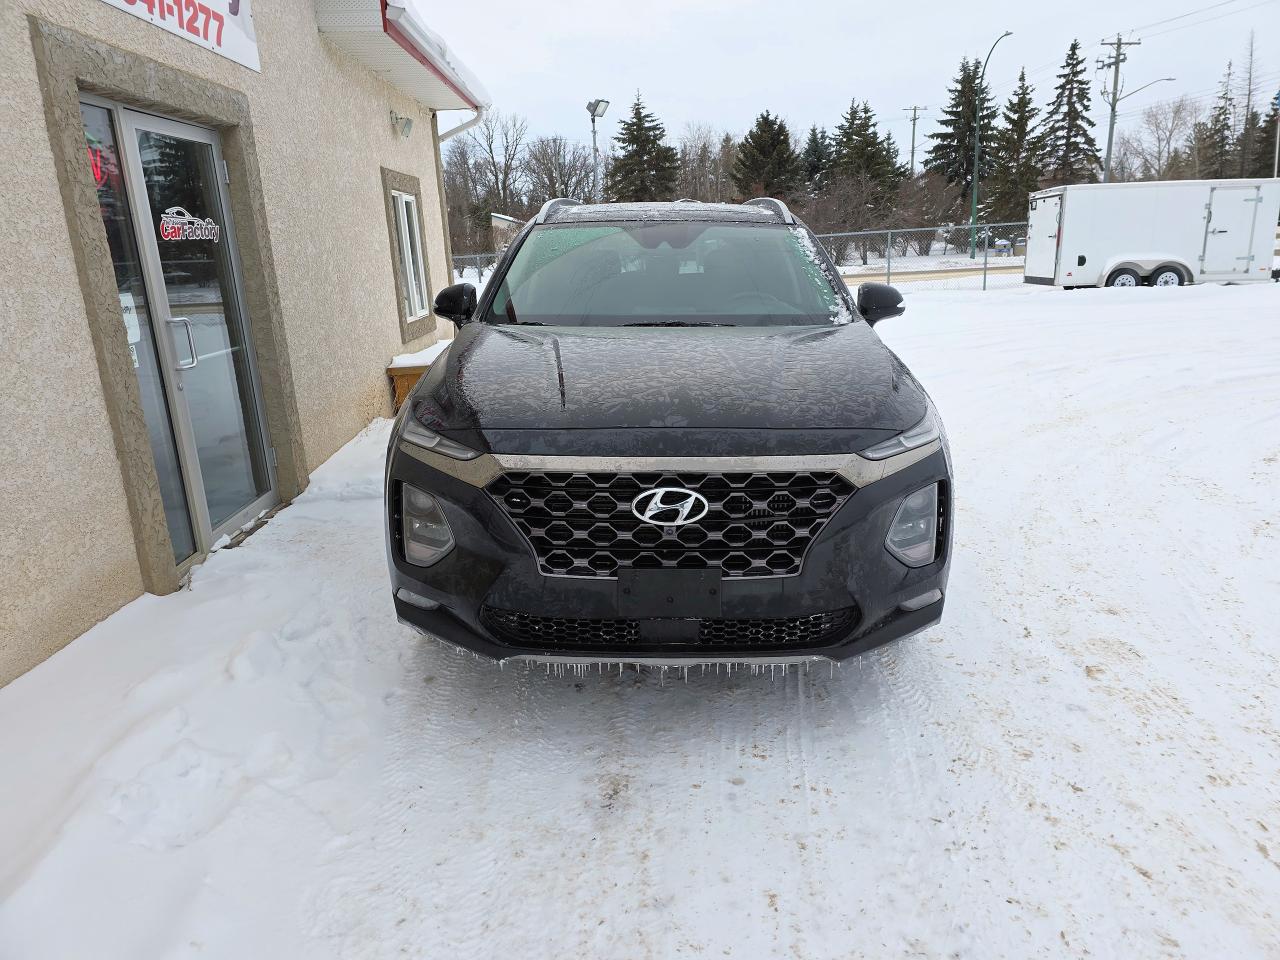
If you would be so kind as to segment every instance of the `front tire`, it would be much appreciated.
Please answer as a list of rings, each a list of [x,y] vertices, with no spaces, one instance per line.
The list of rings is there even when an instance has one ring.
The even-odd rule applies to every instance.
[[[1149,279],[1150,286],[1181,286],[1186,282],[1181,270],[1172,266],[1163,266],[1156,269]]]
[[[1112,272],[1107,279],[1106,286],[1111,287],[1136,287],[1142,284],[1141,276],[1134,270],[1129,268],[1121,268]]]

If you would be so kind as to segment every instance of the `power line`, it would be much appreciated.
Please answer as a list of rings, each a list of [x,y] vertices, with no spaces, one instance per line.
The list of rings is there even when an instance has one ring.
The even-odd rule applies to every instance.
[[[1221,91],[1221,81],[1210,88],[1203,88],[1160,100],[1154,101],[1142,107],[1136,107],[1119,113],[1118,118],[1122,120],[1138,116],[1149,107],[1176,102],[1184,99],[1192,105],[1198,105],[1210,102],[1216,99]],[[1255,82],[1260,85],[1267,84],[1280,78],[1280,70],[1261,73],[1255,75]]]
[[[1128,34],[1173,22],[1234,3],[1240,0],[1220,0],[1222,1],[1171,17],[1130,28],[1123,33]]]
[[[1276,0],[1261,0],[1261,2],[1227,11],[1205,19],[1172,27],[1146,35],[1144,39],[1151,39],[1184,29],[1203,25],[1250,10],[1273,3]]]
[[[1119,32],[1125,36],[1131,36],[1135,33],[1178,21],[1240,2],[1242,0],[1221,0],[1219,2],[1200,7],[1175,16],[1152,22],[1138,25]],[[1275,2],[1275,0],[1262,0],[1251,5],[1226,11],[1206,19],[1145,35],[1142,39],[1149,39],[1179,30],[1204,24]],[[1054,60],[1026,70],[1026,77],[1030,79],[1058,69],[1062,64]],[[1082,55],[1090,54],[1094,49],[1107,45],[1101,41],[1082,45],[1080,51]],[[993,92],[1012,86],[1018,81],[1012,79],[990,86]]]

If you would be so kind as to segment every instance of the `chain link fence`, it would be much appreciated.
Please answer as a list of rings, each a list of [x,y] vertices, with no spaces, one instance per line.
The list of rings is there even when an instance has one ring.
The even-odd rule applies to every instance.
[[[821,234],[817,236],[850,285],[865,281],[880,281],[902,287],[920,287],[936,289],[987,289],[1021,285],[1026,242],[1026,222],[985,224],[949,224],[930,227]]]
[[[908,288],[981,290],[1022,286],[1027,222],[977,224],[950,224],[923,228],[844,232],[817,235],[850,287],[865,281],[880,281]],[[479,288],[486,281],[500,254],[494,253],[453,256],[454,282],[472,282]]]
[[[488,277],[501,254],[495,252],[469,255],[457,255],[452,257],[452,263],[455,283],[470,282],[480,289]]]

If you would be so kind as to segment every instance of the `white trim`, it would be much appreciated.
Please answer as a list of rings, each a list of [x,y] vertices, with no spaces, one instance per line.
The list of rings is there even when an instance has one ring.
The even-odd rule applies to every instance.
[[[396,216],[397,244],[407,297],[406,310],[406,323],[418,320],[430,315],[430,305],[427,301],[427,277],[423,252],[417,195],[392,189],[391,194]]]

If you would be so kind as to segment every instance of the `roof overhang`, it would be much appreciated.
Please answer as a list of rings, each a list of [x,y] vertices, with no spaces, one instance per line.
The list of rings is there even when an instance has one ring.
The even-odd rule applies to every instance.
[[[328,41],[361,63],[392,86],[430,108],[438,110],[485,109],[492,103],[489,96],[475,76],[452,53],[442,38],[427,27],[423,0],[314,0],[317,26]]]

